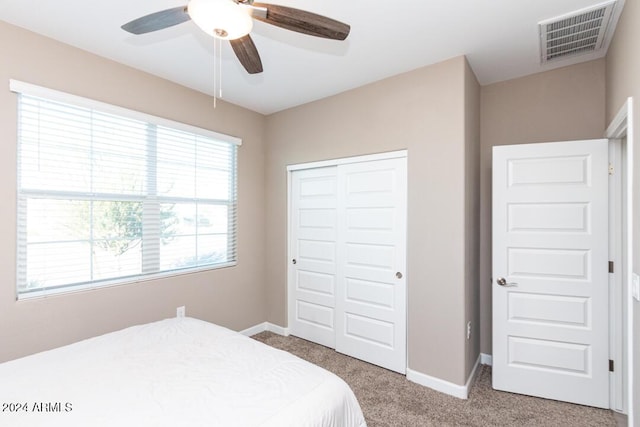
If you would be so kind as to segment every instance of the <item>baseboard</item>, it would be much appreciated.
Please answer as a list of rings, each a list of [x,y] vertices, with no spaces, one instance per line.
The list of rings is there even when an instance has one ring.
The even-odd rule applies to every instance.
[[[286,336],[290,335],[289,334],[288,328],[284,328],[280,326],[273,324],[269,322],[264,322],[254,326],[241,331],[238,333],[248,336],[250,336],[266,331],[272,332],[281,335]]]
[[[453,383],[409,369],[407,369],[407,379],[418,384],[449,395],[463,399],[468,398],[468,392],[465,386],[458,385]]]
[[[478,355],[478,358],[477,358],[473,368],[465,384],[465,388],[467,392],[467,396],[464,398],[467,398],[474,383],[477,375],[479,372],[479,368],[481,364],[481,355]]]
[[[289,329],[287,328],[276,325],[269,322],[266,322],[267,326],[266,330],[282,336],[289,336]]]
[[[241,334],[247,336],[251,336],[267,330],[267,322],[263,322],[263,323],[256,325],[241,331],[238,332]]]
[[[481,360],[480,361],[481,364],[486,365],[492,366],[492,355],[481,353],[480,356]]]
[[[464,386],[459,385],[409,369],[407,369],[406,376],[408,380],[446,394],[462,399],[467,399],[475,378],[481,358],[479,356],[469,377]]]

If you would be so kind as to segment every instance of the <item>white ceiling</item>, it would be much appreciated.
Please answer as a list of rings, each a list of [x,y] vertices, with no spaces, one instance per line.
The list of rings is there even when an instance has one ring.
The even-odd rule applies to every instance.
[[[285,5],[328,16],[351,25],[351,35],[343,42],[316,38],[292,32],[256,21],[251,35],[261,55],[265,72],[257,75],[248,75],[237,60],[227,42],[223,42],[222,63],[222,94],[224,100],[264,114],[268,114],[328,96],[394,75],[461,55],[466,55],[480,83],[484,85],[603,56],[605,52],[579,56],[568,62],[540,66],[538,22],[598,4],[605,0],[374,0],[274,0],[275,4]],[[121,25],[142,15],[185,4],[187,0],[56,0],[0,0],[0,19],[5,21],[208,94],[213,94],[213,40],[191,22],[145,35],[135,36],[120,29]]]

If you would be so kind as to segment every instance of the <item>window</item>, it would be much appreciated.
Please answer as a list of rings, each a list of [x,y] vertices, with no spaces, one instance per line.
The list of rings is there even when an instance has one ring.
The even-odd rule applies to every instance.
[[[10,86],[18,95],[17,289],[19,298],[49,293],[122,283],[157,275],[233,265],[236,260],[236,153],[239,141],[235,138],[18,82],[12,81]]]

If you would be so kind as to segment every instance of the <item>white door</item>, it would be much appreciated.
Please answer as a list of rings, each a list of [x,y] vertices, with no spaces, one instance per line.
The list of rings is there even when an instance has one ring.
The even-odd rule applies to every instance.
[[[608,156],[607,140],[582,141],[493,147],[493,387],[502,390],[604,408],[609,408],[608,360]]]
[[[348,164],[338,167],[339,199],[338,290],[336,296],[336,350],[349,355],[400,373],[406,373],[406,211],[406,157],[372,162]]]
[[[336,166],[293,170],[290,182],[290,211],[289,326],[291,334],[335,349],[349,355],[401,373],[406,371],[406,157],[340,163]]]
[[[336,167],[321,168],[297,171],[292,174],[291,185],[291,214],[290,218],[291,246],[291,259],[289,299],[289,327],[292,334],[329,347],[335,348],[335,308],[337,233],[337,184]]]

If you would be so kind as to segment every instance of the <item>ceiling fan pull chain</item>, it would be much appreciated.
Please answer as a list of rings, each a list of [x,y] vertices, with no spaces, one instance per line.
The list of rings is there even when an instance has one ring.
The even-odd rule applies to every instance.
[[[213,96],[214,110],[217,106],[216,93],[217,75],[216,58],[217,49],[217,45],[216,38],[214,38],[213,43]]]
[[[218,85],[219,93],[219,98],[222,98],[222,40],[218,38],[218,55],[219,55],[218,59],[219,71],[218,76],[219,74],[219,87]]]

